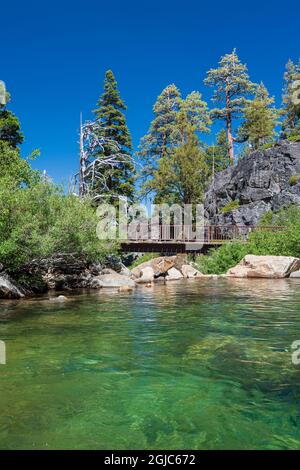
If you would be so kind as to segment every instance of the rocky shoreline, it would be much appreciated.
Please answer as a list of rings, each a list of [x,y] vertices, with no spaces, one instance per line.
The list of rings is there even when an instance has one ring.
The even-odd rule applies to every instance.
[[[265,278],[269,279],[300,278],[300,259],[292,257],[278,256],[260,256],[248,255],[243,258],[239,264],[228,270],[227,274],[217,275],[213,274],[207,275],[197,270],[192,264],[188,263],[186,255],[164,256],[158,257],[143,263],[130,270],[116,258],[106,260],[105,264],[94,264],[90,266],[82,259],[76,258],[72,255],[59,254],[47,260],[34,261],[18,272],[18,281],[14,280],[8,273],[0,272],[0,298],[9,299],[20,299],[48,292],[56,293],[60,291],[69,291],[77,289],[101,289],[109,288],[116,289],[120,292],[132,291],[140,285],[151,286],[155,283],[168,282],[192,279],[247,278]],[[64,300],[65,296],[53,296],[59,300]]]

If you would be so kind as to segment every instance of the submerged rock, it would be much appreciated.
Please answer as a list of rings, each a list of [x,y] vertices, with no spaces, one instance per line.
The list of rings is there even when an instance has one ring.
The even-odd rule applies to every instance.
[[[300,269],[300,259],[298,258],[281,256],[264,256],[246,255],[239,264],[229,270],[226,275],[230,276],[244,278],[283,278],[288,277],[291,273]]]

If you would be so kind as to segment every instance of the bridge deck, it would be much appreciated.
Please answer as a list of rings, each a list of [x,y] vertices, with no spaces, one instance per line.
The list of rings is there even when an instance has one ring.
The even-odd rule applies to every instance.
[[[257,227],[249,226],[225,225],[217,225],[205,226],[202,233],[201,238],[195,239],[192,236],[192,232],[191,227],[186,227],[170,225],[168,226],[162,225],[154,228],[154,232],[151,231],[150,225],[141,224],[138,230],[128,231],[128,239],[121,241],[121,250],[124,252],[142,252],[165,253],[183,253],[187,252],[200,253],[205,253],[211,248],[220,246],[224,244],[236,242],[246,242],[250,233],[255,230],[272,231],[283,230],[285,227],[273,226],[261,226]]]

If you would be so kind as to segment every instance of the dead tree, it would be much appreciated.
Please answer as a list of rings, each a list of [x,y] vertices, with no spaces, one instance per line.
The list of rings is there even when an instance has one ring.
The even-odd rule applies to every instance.
[[[78,193],[80,197],[90,196],[95,200],[101,200],[101,198],[108,195],[110,190],[107,183],[107,169],[113,169],[127,160],[132,160],[131,156],[122,152],[118,144],[112,139],[105,137],[105,129],[99,120],[89,121],[83,124],[81,118],[80,127],[80,160],[79,171],[75,176],[75,183],[78,188]]]

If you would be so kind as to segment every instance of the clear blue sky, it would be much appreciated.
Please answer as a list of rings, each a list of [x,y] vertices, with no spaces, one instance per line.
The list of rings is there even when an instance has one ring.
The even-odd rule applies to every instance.
[[[200,90],[208,101],[212,92],[202,84],[206,71],[217,64],[219,57],[236,47],[241,60],[247,63],[253,81],[263,81],[279,104],[282,85],[282,76],[288,57],[297,60],[300,56],[300,3],[295,0],[282,2],[254,0],[247,4],[241,1],[162,0],[86,1],[16,1],[1,2],[0,13],[0,43],[1,47],[0,66],[0,79],[4,80],[13,97],[9,107],[20,117],[26,140],[22,148],[23,156],[34,148],[40,148],[41,156],[34,166],[48,171],[57,181],[66,179],[76,171],[78,154],[78,127],[80,110],[88,120],[102,90],[104,71],[110,67],[115,73],[122,96],[128,107],[127,118],[136,148],[141,136],[146,132],[152,117],[152,106],[161,90],[170,83],[175,83],[184,94],[194,90]]]

